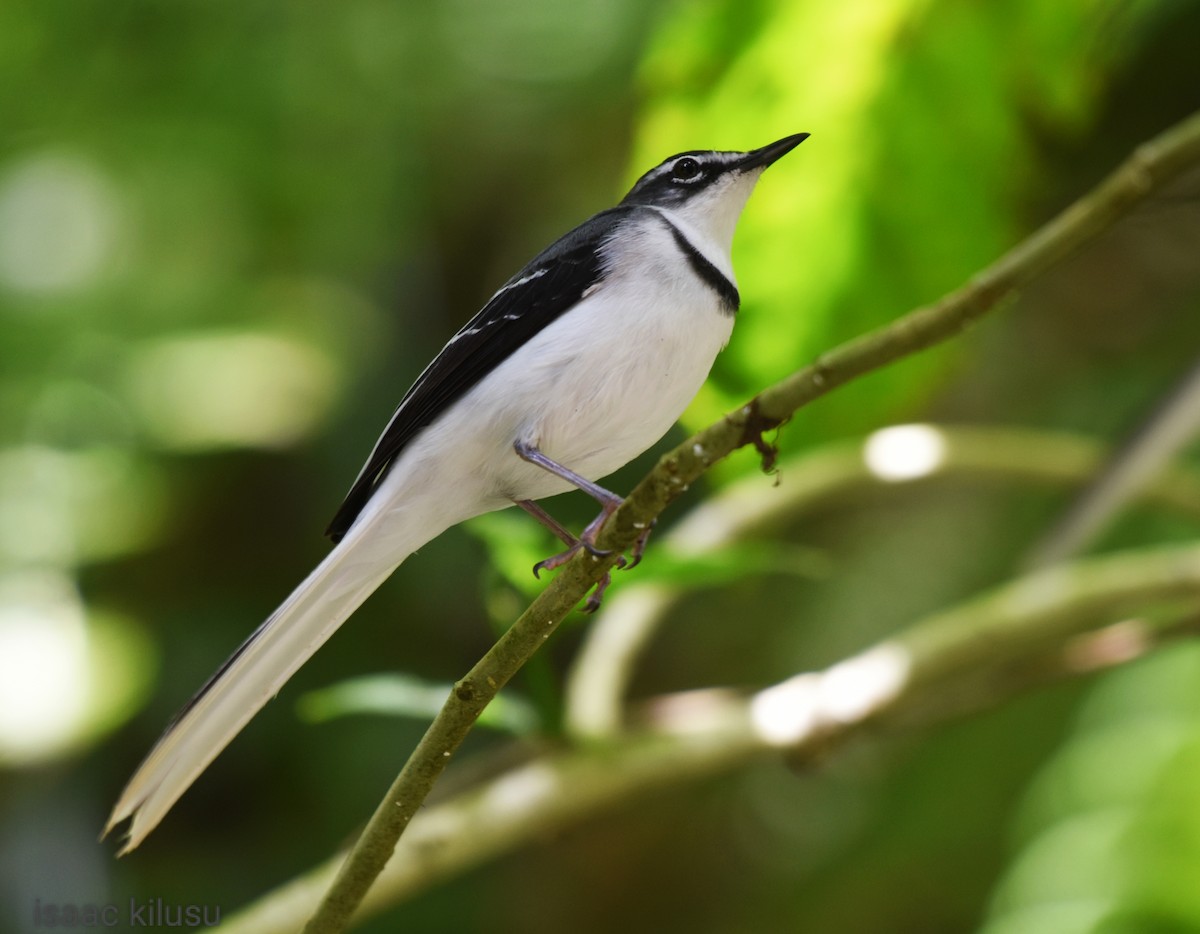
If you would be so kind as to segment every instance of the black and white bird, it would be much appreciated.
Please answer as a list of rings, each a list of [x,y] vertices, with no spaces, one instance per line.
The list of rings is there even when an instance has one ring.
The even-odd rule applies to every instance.
[[[131,817],[124,853],[138,846],[204,769],[290,677],[409,555],[448,528],[480,514],[518,504],[547,525],[571,547],[538,567],[555,567],[580,548],[594,549],[595,536],[621,499],[594,483],[643,453],[666,433],[698,391],[730,336],[740,301],[730,257],[735,225],[762,171],[808,137],[798,133],[751,152],[693,151],[673,156],[643,175],[617,206],[597,214],[555,242],[501,287],[433,360],[403,398],[327,531],[338,545],[209,680],[170,725],[121,793],[104,833]],[[578,539],[555,522],[534,501],[578,487],[600,501],[603,511]]]

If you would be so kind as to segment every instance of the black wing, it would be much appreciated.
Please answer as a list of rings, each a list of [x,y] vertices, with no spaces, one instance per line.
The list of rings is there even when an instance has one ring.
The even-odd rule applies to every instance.
[[[625,216],[645,209],[624,206],[601,212],[551,245],[508,281],[448,343],[406,393],[326,532],[336,543],[342,539],[405,446],[420,432],[521,346],[574,305],[588,288],[596,284],[603,275],[601,247]]]

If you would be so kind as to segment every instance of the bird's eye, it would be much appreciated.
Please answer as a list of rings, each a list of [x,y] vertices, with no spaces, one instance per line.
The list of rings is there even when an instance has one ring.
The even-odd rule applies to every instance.
[[[677,182],[688,183],[698,181],[703,173],[703,169],[698,161],[691,157],[683,157],[674,164],[672,171],[672,179]]]

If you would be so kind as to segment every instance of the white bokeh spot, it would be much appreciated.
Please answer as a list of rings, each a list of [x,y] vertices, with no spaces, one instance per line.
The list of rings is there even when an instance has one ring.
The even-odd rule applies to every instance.
[[[83,607],[70,580],[56,572],[18,572],[0,578],[0,758],[28,761],[52,754],[70,742],[88,716],[88,703],[91,689],[86,628]]]
[[[85,286],[101,274],[115,252],[120,224],[120,202],[110,183],[92,163],[77,156],[49,152],[26,157],[0,176],[0,284],[18,292],[46,294]]]
[[[763,740],[772,746],[788,746],[796,744],[826,726],[852,723],[863,719],[895,698],[906,683],[910,668],[909,654],[896,644],[884,644],[838,664],[821,673],[804,673],[759,692],[751,701],[750,714],[753,727]]]
[[[863,459],[868,470],[876,477],[887,482],[899,482],[918,479],[936,471],[944,462],[946,450],[945,438],[941,431],[928,425],[914,424],[884,428],[867,437],[863,451]]]

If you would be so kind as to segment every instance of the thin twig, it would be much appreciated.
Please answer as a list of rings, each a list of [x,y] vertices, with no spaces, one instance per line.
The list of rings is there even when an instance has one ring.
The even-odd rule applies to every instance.
[[[891,325],[843,345],[754,398],[751,402],[667,453],[605,525],[599,544],[618,553],[630,548],[647,525],[716,462],[744,444],[762,445],[762,433],[788,419],[797,409],[854,378],[954,336],[1028,282],[1096,236],[1186,168],[1200,161],[1200,117],[1198,113],[1140,148],[1112,176],[963,287],[929,307],[912,312]],[[614,561],[582,555],[565,566],[542,594],[456,687],[375,812],[305,931],[309,934],[329,934],[343,930],[390,857],[400,837],[485,705],[531,656]]]
[[[1195,439],[1200,430],[1200,361],[1193,364],[1183,379],[1165,396],[1097,473],[1064,515],[1033,549],[1026,561],[1029,568],[1043,567],[1066,559],[1081,552],[1107,528],[1129,502],[1137,498],[1145,488],[1159,476],[1167,463]]]

